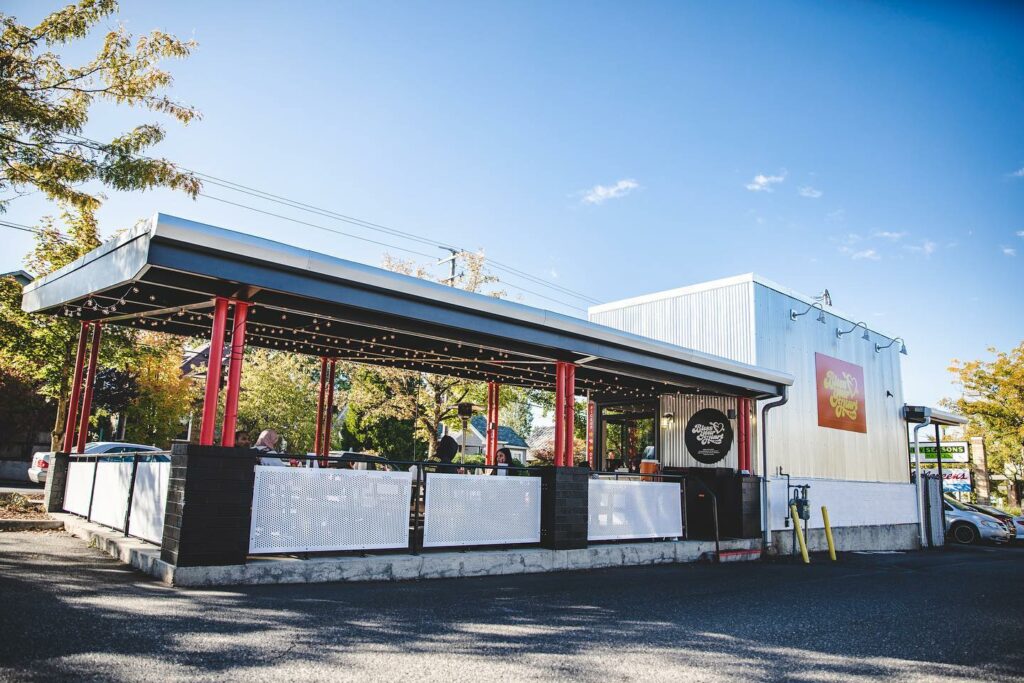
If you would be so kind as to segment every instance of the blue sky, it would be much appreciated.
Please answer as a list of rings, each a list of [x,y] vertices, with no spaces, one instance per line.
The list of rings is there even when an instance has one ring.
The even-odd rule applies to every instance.
[[[170,66],[177,77],[173,95],[200,108],[204,119],[186,128],[171,123],[159,153],[192,169],[442,241],[485,250],[489,256],[605,301],[751,271],[808,294],[829,288],[836,306],[886,333],[905,336],[911,353],[903,365],[907,400],[930,403],[955,392],[945,370],[951,358],[983,358],[989,345],[1007,349],[1024,339],[1024,40],[1024,11],[1007,5],[916,3],[897,10],[879,3],[240,3],[178,2],[123,1],[119,17],[134,33],[160,28],[200,42],[193,58]],[[378,265],[383,248],[217,203],[162,191],[132,195],[111,194],[99,215],[108,233],[160,210]],[[159,117],[99,106],[86,133],[99,138]],[[379,239],[378,235],[207,186],[208,193]],[[11,203],[6,219],[31,225],[53,209],[35,195]],[[0,270],[16,269],[31,240],[5,230]],[[7,2],[5,11],[28,23],[63,3]],[[584,315],[509,287],[523,302]],[[390,243],[440,255],[434,248],[386,237]]]

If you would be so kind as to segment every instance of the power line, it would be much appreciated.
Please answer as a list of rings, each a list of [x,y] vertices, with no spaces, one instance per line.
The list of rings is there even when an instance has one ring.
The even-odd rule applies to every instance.
[[[199,171],[179,166],[184,171],[197,176],[214,185],[261,199],[375,231],[437,248],[472,253],[466,249],[435,240],[428,239],[412,233],[319,207]],[[344,236],[433,259],[433,255],[341,231],[333,230],[324,226],[303,221],[210,195],[203,192],[199,195],[221,202]],[[600,303],[599,300],[491,258],[487,258],[488,265],[492,268],[589,303]],[[503,279],[504,284],[528,293],[582,311],[586,310],[554,298],[544,296]],[[77,135],[68,136],[90,144],[103,146],[101,142]],[[148,158],[141,155],[132,155],[142,158]]]
[[[0,227],[36,234],[49,234],[59,241],[63,242],[69,240],[69,236],[63,234],[56,230],[48,231],[44,229],[10,222],[5,220],[0,220]]]

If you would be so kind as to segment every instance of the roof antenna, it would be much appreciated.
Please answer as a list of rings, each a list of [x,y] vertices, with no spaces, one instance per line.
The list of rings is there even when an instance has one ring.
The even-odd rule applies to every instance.
[[[826,288],[820,296],[814,297],[814,300],[819,302],[826,306],[832,306],[832,302],[830,294],[828,289]]]

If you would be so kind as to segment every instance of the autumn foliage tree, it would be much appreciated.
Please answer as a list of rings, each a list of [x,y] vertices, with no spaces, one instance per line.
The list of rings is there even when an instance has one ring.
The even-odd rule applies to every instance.
[[[1015,348],[1005,352],[989,349],[994,355],[994,360],[953,361],[950,369],[963,389],[963,396],[955,402],[955,408],[970,419],[973,427],[985,436],[990,468],[1007,474],[1013,478],[1014,486],[1010,493],[1013,498],[1017,498],[1021,480],[1024,476],[1024,341]]]
[[[196,45],[157,30],[135,38],[120,25],[106,32],[95,55],[83,63],[69,66],[55,50],[88,37],[98,24],[115,14],[119,5],[113,0],[82,0],[49,14],[36,26],[27,26],[0,12],[0,194],[0,213],[15,196],[37,191],[61,205],[61,219],[44,218],[38,230],[36,247],[26,260],[26,268],[36,277],[45,275],[83,256],[101,243],[95,216],[105,190],[134,191],[165,187],[182,190],[195,197],[201,187],[197,178],[167,160],[147,157],[145,153],[164,138],[164,129],[157,123],[144,123],[102,142],[84,136],[92,107],[100,101],[158,113],[186,125],[200,116],[194,108],[171,99],[166,92],[174,79],[160,64],[167,58],[186,58]],[[63,432],[75,346],[79,329],[77,321],[51,316],[29,316],[20,311],[21,287],[12,279],[0,281],[0,361],[16,374],[34,379],[43,395],[56,401],[57,415],[51,437],[52,448],[58,448]],[[104,336],[102,366],[118,365],[131,333],[110,328]]]

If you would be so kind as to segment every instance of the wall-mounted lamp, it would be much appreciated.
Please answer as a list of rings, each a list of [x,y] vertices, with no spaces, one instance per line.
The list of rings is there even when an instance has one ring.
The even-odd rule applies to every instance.
[[[663,414],[661,422],[661,427],[666,429],[670,427],[674,422],[674,413],[670,412],[667,412]]]
[[[794,321],[799,317],[805,315],[815,308],[819,309],[819,314],[816,319],[819,323],[825,324],[826,322],[825,314],[821,303],[815,302],[808,307],[808,309],[801,313],[798,313],[795,309],[791,309],[790,314],[790,319]]]
[[[900,353],[904,355],[908,355],[907,348],[903,339],[898,337],[894,339],[888,344],[883,346],[876,343],[875,346],[875,351],[879,352],[884,349],[888,348],[894,345],[897,341],[900,342]]]
[[[866,323],[862,322],[858,322],[850,329],[845,331],[841,331],[837,326],[836,331],[836,337],[839,338],[846,334],[852,333],[857,327],[864,326],[864,333],[862,339],[866,341],[870,341],[869,331]]]

